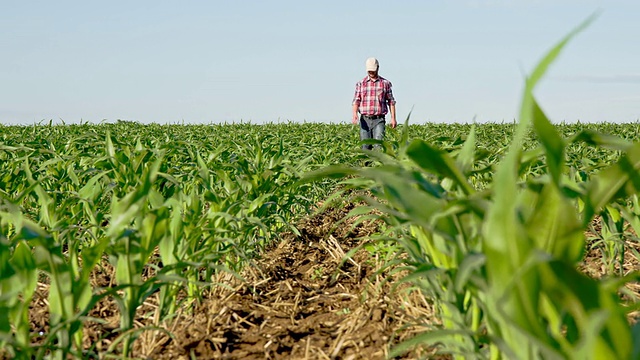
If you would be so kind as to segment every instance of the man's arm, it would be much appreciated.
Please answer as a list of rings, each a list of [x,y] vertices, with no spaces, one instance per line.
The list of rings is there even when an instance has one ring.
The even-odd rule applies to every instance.
[[[391,116],[391,127],[394,128],[397,126],[396,115],[396,109],[395,105],[396,103],[392,90],[392,85],[389,81],[389,85],[386,98],[389,109]]]

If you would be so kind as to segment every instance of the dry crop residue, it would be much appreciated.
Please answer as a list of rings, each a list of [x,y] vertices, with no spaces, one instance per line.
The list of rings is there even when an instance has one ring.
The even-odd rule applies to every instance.
[[[349,208],[336,209],[308,220],[300,226],[301,236],[290,236],[266,253],[247,274],[248,282],[239,285],[232,290],[216,289],[192,315],[183,314],[173,324],[174,340],[154,338],[156,345],[152,352],[144,355],[156,359],[187,359],[193,356],[199,359],[326,359],[330,358],[351,359],[384,359],[388,353],[390,345],[409,338],[417,332],[426,330],[424,326],[401,327],[414,322],[433,322],[433,309],[419,292],[403,288],[392,292],[392,284],[386,281],[386,272],[378,272],[380,263],[364,248],[356,252],[351,260],[343,261],[345,253],[363,243],[362,237],[377,231],[377,224],[368,221],[351,228],[352,222],[345,222],[332,232],[332,226],[345,216]],[[419,349],[411,353],[411,358],[427,352]],[[140,338],[142,349],[145,340]]]

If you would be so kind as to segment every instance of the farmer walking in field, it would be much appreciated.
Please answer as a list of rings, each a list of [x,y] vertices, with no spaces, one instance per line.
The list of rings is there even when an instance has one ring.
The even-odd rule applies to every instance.
[[[396,111],[395,106],[396,102],[393,96],[391,82],[379,75],[379,63],[377,59],[372,57],[366,60],[367,76],[357,83],[352,105],[353,109],[352,122],[354,125],[360,122],[360,140],[372,139],[384,140],[386,122],[385,117],[389,111],[391,115],[391,127],[395,128],[397,124],[396,119]],[[369,144],[364,144],[361,148],[370,150],[373,147]]]

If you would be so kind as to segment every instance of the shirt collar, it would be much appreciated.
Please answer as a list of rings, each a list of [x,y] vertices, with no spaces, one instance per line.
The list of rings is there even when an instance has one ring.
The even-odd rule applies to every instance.
[[[381,80],[383,80],[383,78],[379,75],[378,74],[378,78],[374,80],[372,79],[367,75],[364,79],[365,82],[377,82]]]

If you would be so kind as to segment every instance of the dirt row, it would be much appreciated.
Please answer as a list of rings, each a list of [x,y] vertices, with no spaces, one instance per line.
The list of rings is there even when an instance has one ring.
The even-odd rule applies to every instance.
[[[301,236],[289,235],[274,248],[270,250],[244,274],[247,281],[230,290],[218,288],[190,315],[183,314],[173,325],[174,338],[154,339],[162,343],[152,349],[140,341],[137,351],[141,356],[145,347],[152,351],[145,355],[155,359],[178,358],[221,359],[383,359],[387,357],[391,345],[407,339],[435,322],[432,305],[419,293],[405,286],[393,291],[388,270],[380,269],[383,262],[364,249],[358,250],[348,261],[343,261],[346,253],[364,244],[363,238],[379,230],[374,222],[365,222],[352,228],[353,222],[347,222],[334,229],[333,225],[339,222],[351,208],[346,206],[307,220],[299,226]],[[418,349],[404,356],[414,358],[426,354],[428,350]],[[228,277],[227,284],[234,282]]]

